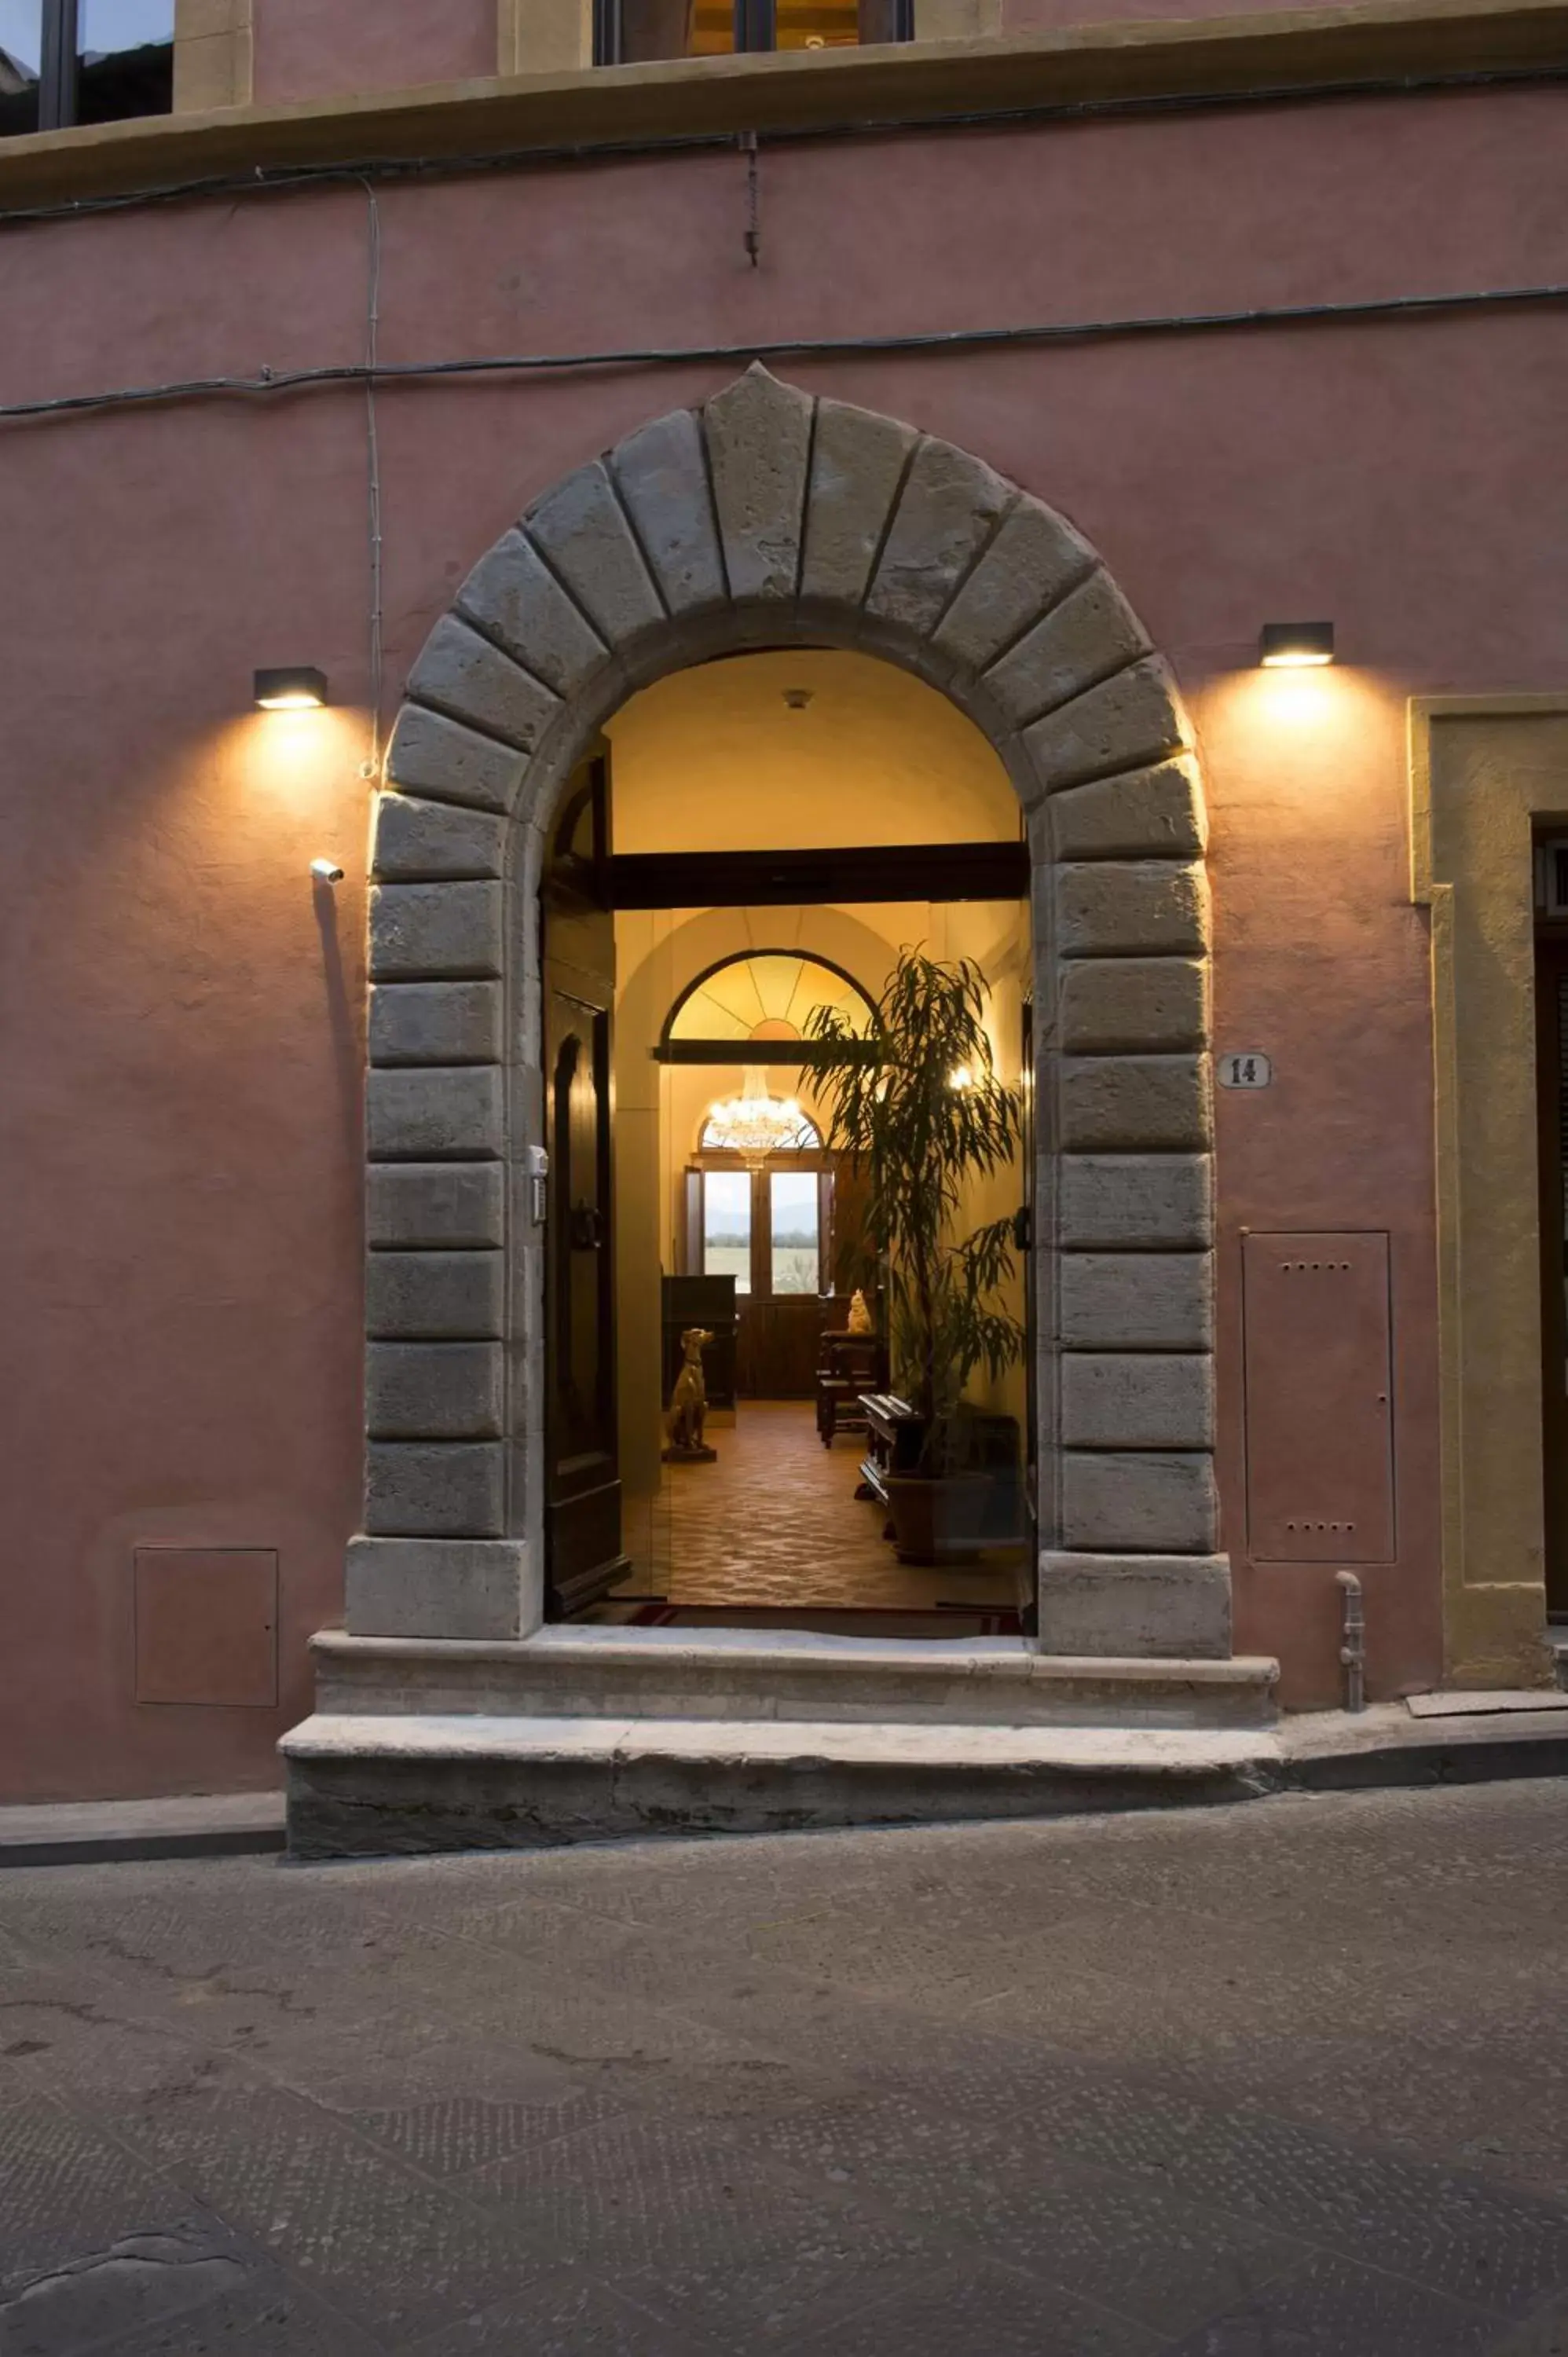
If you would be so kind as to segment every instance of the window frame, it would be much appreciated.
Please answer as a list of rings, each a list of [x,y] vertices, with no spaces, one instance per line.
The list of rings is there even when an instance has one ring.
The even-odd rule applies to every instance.
[[[832,1297],[832,1228],[835,1157],[826,1147],[779,1153],[749,1163],[740,1154],[709,1149],[694,1153],[685,1167],[683,1216],[680,1223],[682,1275],[704,1275],[705,1180],[710,1172],[748,1170],[751,1176],[750,1292],[737,1295],[737,1302],[821,1299]],[[818,1280],[815,1294],[773,1292],[772,1275],[771,1178],[775,1171],[814,1172],[817,1178],[818,1215]]]
[[[774,53],[777,48],[777,0],[733,0],[736,54]],[[594,64],[612,65],[623,62],[621,32],[622,0],[594,0]],[[915,0],[892,0],[895,28],[891,37],[897,44],[914,41]]]

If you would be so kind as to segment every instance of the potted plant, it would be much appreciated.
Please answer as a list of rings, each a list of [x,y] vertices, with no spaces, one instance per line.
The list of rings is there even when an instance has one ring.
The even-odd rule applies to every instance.
[[[866,1239],[885,1267],[887,1338],[895,1390],[921,1426],[914,1471],[887,1478],[888,1501],[902,1560],[941,1561],[973,1553],[995,1474],[983,1464],[997,1420],[980,1417],[963,1402],[967,1383],[981,1367],[994,1381],[1023,1354],[1025,1329],[1001,1297],[1014,1273],[1015,1222],[1009,1216],[959,1234],[966,1187],[1015,1160],[1021,1134],[1022,1095],[998,1078],[983,1019],[983,978],[972,962],[944,963],[906,948],[876,1002],[871,1051],[838,1007],[815,1008],[807,1028],[818,1049],[816,1090],[829,1115],[828,1146],[866,1179]]]

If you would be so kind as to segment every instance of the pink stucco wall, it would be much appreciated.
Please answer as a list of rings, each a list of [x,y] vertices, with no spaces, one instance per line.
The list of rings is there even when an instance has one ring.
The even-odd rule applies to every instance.
[[[0,1790],[13,1796],[145,1792],[270,1780],[274,1736],[309,1706],[304,1636],[332,1617],[359,1493],[359,1154],[366,661],[365,414],[359,393],[234,401],[0,430],[0,477],[13,560],[0,575],[0,639],[10,659],[0,924],[10,1013],[0,1124],[9,1179],[1,1243],[9,1601]],[[1220,1099],[1222,1473],[1242,1646],[1282,1652],[1293,1702],[1331,1701],[1337,1678],[1331,1575],[1250,1566],[1240,1508],[1237,1238],[1241,1226],[1388,1228],[1394,1259],[1401,1560],[1368,1577],[1374,1683],[1384,1693],[1438,1671],[1428,975],[1424,928],[1405,885],[1404,700],[1411,692],[1547,686],[1568,660],[1568,552],[1555,504],[1568,320],[1550,311],[955,356],[801,360],[788,374],[950,436],[1065,511],[1098,545],[1194,701],[1213,810],[1219,1042],[1270,1049],[1281,1078],[1269,1096]],[[764,153],[761,268],[746,267],[740,164],[724,153],[382,190],[381,353],[390,359],[995,324],[1568,279],[1568,157],[1554,95],[1498,92],[1030,132],[1014,129]],[[364,338],[366,199],[358,190],[128,213],[9,232],[3,398],[358,356]],[[397,390],[381,398],[390,696],[461,576],[533,493],[648,416],[714,390],[730,369],[695,365]],[[276,1712],[134,1704],[130,1551],[155,1542],[280,1550],[285,1685]],[[1262,619],[1333,616],[1343,658],[1316,716],[1287,722],[1260,701],[1251,661]],[[327,668],[338,710],[289,737],[247,709],[252,666],[292,660]],[[349,871],[335,899],[312,889],[306,868],[323,852]]]

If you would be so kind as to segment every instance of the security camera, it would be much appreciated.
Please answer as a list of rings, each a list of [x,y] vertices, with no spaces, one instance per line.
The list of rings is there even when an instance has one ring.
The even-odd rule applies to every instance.
[[[336,885],[343,880],[344,871],[341,866],[328,857],[317,857],[311,862],[310,872],[313,877],[318,881],[330,885]]]

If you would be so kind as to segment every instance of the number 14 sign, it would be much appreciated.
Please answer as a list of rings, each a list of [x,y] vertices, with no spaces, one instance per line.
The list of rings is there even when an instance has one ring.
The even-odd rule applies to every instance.
[[[1261,1050],[1228,1052],[1217,1058],[1217,1076],[1221,1087],[1237,1090],[1255,1090],[1268,1087],[1272,1083],[1273,1072],[1270,1058]]]

